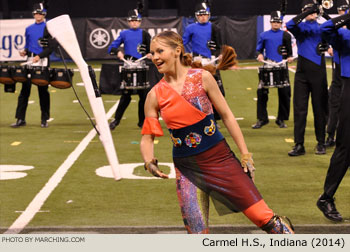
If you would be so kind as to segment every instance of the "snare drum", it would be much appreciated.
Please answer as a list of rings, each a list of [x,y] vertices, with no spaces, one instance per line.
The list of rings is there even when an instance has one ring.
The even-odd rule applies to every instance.
[[[15,84],[15,82],[12,77],[11,70],[12,70],[12,66],[4,65],[0,65],[0,83],[6,84],[7,85],[11,84]]]
[[[72,85],[71,81],[74,73],[73,72],[71,69],[68,69],[68,71],[65,69],[61,69],[55,68],[51,70],[51,72],[50,85],[56,88],[63,89],[70,88]]]
[[[17,82],[24,82],[28,80],[28,68],[25,66],[14,66],[12,69],[12,78]]]
[[[145,89],[150,87],[148,75],[149,66],[148,66],[144,64],[138,64],[136,65],[125,65],[121,67],[121,82],[120,89]]]
[[[50,78],[50,69],[46,67],[42,67],[34,66],[36,67],[32,67],[30,71],[31,77],[31,83],[32,83],[39,86],[46,86],[49,84]]]
[[[279,88],[289,86],[288,76],[288,72],[287,68],[283,67],[270,67],[262,66],[264,67],[259,67],[258,76],[259,74],[259,88],[268,88],[275,87]]]

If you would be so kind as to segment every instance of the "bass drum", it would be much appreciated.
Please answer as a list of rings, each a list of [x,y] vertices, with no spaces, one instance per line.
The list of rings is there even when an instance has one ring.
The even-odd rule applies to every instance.
[[[74,74],[73,70],[69,69],[68,70],[64,69],[53,68],[51,72],[50,85],[56,88],[63,89],[70,88],[72,85],[72,78]]]
[[[0,83],[2,83],[6,85],[11,85],[17,83],[13,80],[11,71],[12,67],[7,65],[0,65]]]
[[[50,69],[46,67],[32,67],[31,72],[30,70],[31,76],[31,83],[32,83],[39,86],[46,86],[49,84],[50,78]]]

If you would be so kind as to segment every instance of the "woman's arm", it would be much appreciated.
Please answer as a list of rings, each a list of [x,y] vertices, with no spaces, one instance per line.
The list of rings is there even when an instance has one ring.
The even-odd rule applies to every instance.
[[[248,150],[244,140],[244,138],[240,128],[234,116],[220,90],[215,80],[211,74],[207,71],[203,71],[203,86],[207,93],[209,98],[217,111],[221,115],[222,120],[236,144],[242,154],[247,154]]]
[[[209,98],[217,111],[221,115],[222,120],[229,132],[231,136],[235,142],[241,153],[241,162],[245,172],[247,173],[249,172],[254,182],[254,173],[255,169],[254,167],[254,163],[252,159],[252,154],[248,150],[241,130],[236,120],[225,99],[221,93],[215,80],[211,74],[207,71],[203,71],[203,75],[202,78],[203,82],[203,86],[207,93]]]
[[[153,152],[154,144],[154,140],[155,136],[146,134],[142,136],[140,145],[141,153],[142,157],[145,162],[147,162],[151,161],[154,157],[154,150]],[[156,96],[154,90],[151,90],[148,94],[146,98],[144,109],[145,111],[145,117],[158,118],[158,106]]]
[[[144,134],[141,139],[140,146],[141,154],[143,159],[145,163],[145,168],[151,173],[155,176],[163,178],[168,178],[168,175],[167,175],[163,173],[158,169],[156,157],[155,159],[154,154],[154,141],[155,135],[148,134]],[[144,106],[146,121],[147,119],[148,118],[157,118],[158,120],[158,110],[159,112],[158,104],[156,96],[154,89],[152,89],[148,94],[145,103],[145,108]]]

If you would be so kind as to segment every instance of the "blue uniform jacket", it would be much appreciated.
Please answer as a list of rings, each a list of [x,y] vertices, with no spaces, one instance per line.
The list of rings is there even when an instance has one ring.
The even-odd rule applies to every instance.
[[[264,54],[264,48],[265,50],[265,57],[276,62],[279,62],[283,60],[282,55],[278,53],[278,49],[283,43],[283,35],[284,31],[280,30],[275,31],[271,30],[261,33],[259,39],[256,49],[256,51],[260,52],[260,53]]]
[[[25,31],[25,35],[26,41],[25,48],[26,50],[38,55],[39,54],[43,51],[42,46],[41,48],[38,42],[39,38],[43,37],[44,36],[44,32],[46,25],[45,21],[40,23],[35,23],[27,27]]]
[[[308,21],[302,22],[297,25],[292,18],[286,25],[288,30],[293,34],[297,41],[298,53],[301,56],[313,62],[318,65],[321,65],[321,55],[317,54],[317,48],[318,44],[322,41],[321,34],[320,25],[315,21],[311,21],[313,22]]]
[[[331,44],[333,48],[337,50],[338,51],[340,56],[341,76],[344,77],[350,78],[350,30],[342,28],[341,28],[337,30],[334,25],[332,21],[333,20],[329,20],[324,23],[321,26],[322,35],[323,35],[327,42]]]
[[[207,46],[207,42],[211,40],[212,30],[212,24],[209,22],[203,24],[196,22],[198,23],[194,23],[187,26],[183,35],[183,41],[184,45],[188,44],[190,41],[192,44],[192,49],[193,53],[199,54],[208,58],[210,58],[211,54],[210,50]]]
[[[124,44],[124,54],[132,56],[138,59],[142,57],[142,56],[139,52],[138,54],[137,48],[139,44],[142,44],[142,29],[129,29],[121,32],[117,39],[112,42],[108,49],[108,53],[110,53],[112,48],[119,48],[122,43]]]

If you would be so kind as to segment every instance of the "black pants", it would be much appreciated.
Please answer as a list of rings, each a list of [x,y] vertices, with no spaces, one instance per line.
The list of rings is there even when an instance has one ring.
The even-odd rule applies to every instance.
[[[328,99],[329,113],[327,125],[327,132],[330,137],[334,138],[338,122],[338,114],[340,103],[340,97],[342,89],[342,82],[340,72],[340,67],[339,65],[335,63],[335,67],[333,71],[332,83],[329,89],[328,93],[329,97]]]
[[[31,88],[32,84],[31,85],[30,79],[22,84],[22,88],[20,94],[18,98],[18,103],[15,118],[25,120],[26,112],[28,104],[28,100],[31,92]],[[38,91],[40,103],[41,113],[41,120],[48,120],[50,117],[50,95],[48,91],[48,86],[36,86],[38,87]]]
[[[327,102],[328,98],[326,70],[324,58],[322,58],[322,62],[320,66],[306,59],[299,55],[298,59],[297,68],[295,76],[293,105],[294,111],[294,140],[296,144],[303,144],[307,119],[309,97],[311,93],[311,98],[314,117],[314,125],[317,143],[324,144],[325,140],[325,132],[328,109]]]
[[[124,113],[131,101],[132,90],[131,92],[127,91],[121,95],[120,101],[117,108],[115,115],[115,120],[119,121],[121,120]],[[145,117],[144,111],[144,107],[147,91],[145,90],[138,90],[136,91],[139,96],[138,111],[138,124],[141,125],[143,124]]]
[[[277,119],[282,120],[289,120],[290,108],[290,103],[291,91],[290,86],[286,86],[288,87],[278,88],[279,105],[278,110],[278,114]],[[265,88],[262,88],[257,90],[257,119],[267,121],[268,119],[267,105],[268,99],[269,89]]]
[[[336,141],[336,147],[331,159],[324,185],[324,192],[328,197],[333,197],[337,189],[350,165],[350,78],[342,78],[343,88],[340,101],[339,114],[339,122],[337,130]]]

